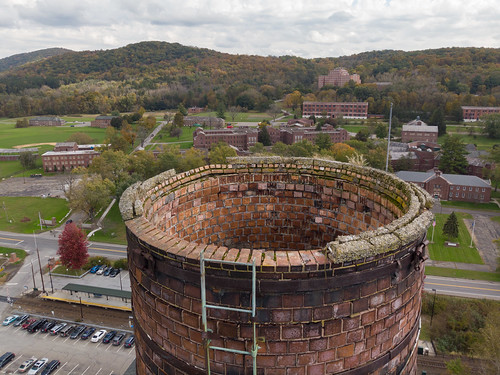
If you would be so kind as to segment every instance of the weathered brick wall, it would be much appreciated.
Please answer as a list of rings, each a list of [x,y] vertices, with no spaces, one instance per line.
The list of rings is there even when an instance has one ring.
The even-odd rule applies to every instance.
[[[350,374],[415,373],[415,344],[419,319],[423,272],[416,249],[421,246],[431,217],[428,211],[428,196],[411,186],[377,171],[360,169],[337,163],[300,160],[274,162],[236,159],[230,166],[212,166],[177,175],[171,172],[132,188],[124,194],[119,206],[126,220],[137,344],[137,368],[139,374],[203,374],[206,368],[204,343],[202,336],[199,257],[202,250],[207,258],[247,262],[254,259],[257,266],[257,336],[261,338],[257,361],[259,374]],[[245,307],[250,306],[251,274],[249,267],[224,265],[207,267],[207,296],[211,303]],[[209,309],[208,317],[211,345],[250,351],[252,343],[252,323],[247,314]],[[219,374],[241,374],[250,373],[251,357],[219,351],[210,351],[211,370]]]

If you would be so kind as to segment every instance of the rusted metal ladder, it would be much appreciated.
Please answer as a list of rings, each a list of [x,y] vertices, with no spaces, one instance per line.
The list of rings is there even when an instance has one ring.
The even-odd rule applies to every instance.
[[[248,263],[220,260],[204,259],[204,251],[202,251],[200,255],[201,288],[202,310],[202,322],[203,326],[206,355],[206,374],[211,375],[210,362],[210,349],[224,351],[244,355],[248,355],[252,356],[252,374],[257,375],[257,353],[260,347],[257,345],[256,326],[255,318],[256,314],[256,270],[255,259],[252,263]],[[206,298],[206,281],[205,264],[208,263],[214,263],[252,267],[252,283],[251,308],[242,308],[219,305],[208,304]],[[215,309],[239,312],[251,314],[253,325],[253,341],[251,351],[245,351],[209,345],[211,341],[209,337],[210,330],[207,324],[207,309]]]

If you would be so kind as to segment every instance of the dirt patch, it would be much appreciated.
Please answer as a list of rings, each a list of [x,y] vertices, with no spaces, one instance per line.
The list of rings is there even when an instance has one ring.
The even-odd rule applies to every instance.
[[[71,304],[64,302],[44,300],[35,295],[31,294],[16,299],[11,310],[21,311],[30,314],[45,316],[50,318],[66,320],[77,322],[88,325],[93,325],[114,328],[118,330],[132,330],[129,326],[129,317],[132,313],[121,311],[101,308],[76,304]],[[83,312],[83,320],[80,318]]]
[[[14,149],[18,149],[28,147],[30,147],[42,145],[50,145],[54,146],[57,144],[54,142],[47,142],[45,143],[38,143],[26,144],[13,146]]]

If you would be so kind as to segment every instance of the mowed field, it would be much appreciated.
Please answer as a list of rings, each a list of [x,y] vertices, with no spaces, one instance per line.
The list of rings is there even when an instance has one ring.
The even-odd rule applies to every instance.
[[[15,123],[4,121],[0,121],[0,148],[13,148],[16,146],[20,146],[41,143],[51,143],[64,142],[73,134],[77,132],[81,132],[86,134],[95,139],[98,144],[104,141],[106,131],[105,129],[86,127],[72,127],[68,126],[58,127],[39,127],[15,128]]]

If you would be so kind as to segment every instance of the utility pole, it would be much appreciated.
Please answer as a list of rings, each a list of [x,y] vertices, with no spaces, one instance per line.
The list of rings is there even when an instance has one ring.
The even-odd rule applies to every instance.
[[[390,144],[391,132],[392,114],[393,104],[391,101],[390,108],[389,126],[388,133],[388,143],[387,147],[386,164],[385,169],[386,173],[388,170],[389,159],[390,151],[389,153]]]
[[[38,260],[39,264],[40,274],[42,286],[42,291],[43,293],[47,293],[44,286],[44,283],[42,270],[40,258],[38,246],[37,245],[35,233],[34,232],[35,245],[37,252]]]
[[[34,269],[32,262],[31,260],[32,279],[33,277],[33,289],[34,291],[37,290],[35,282]]]
[[[49,271],[49,277],[51,285],[51,292],[53,295],[54,291],[53,284],[51,273],[51,270],[50,265],[48,265]]]

